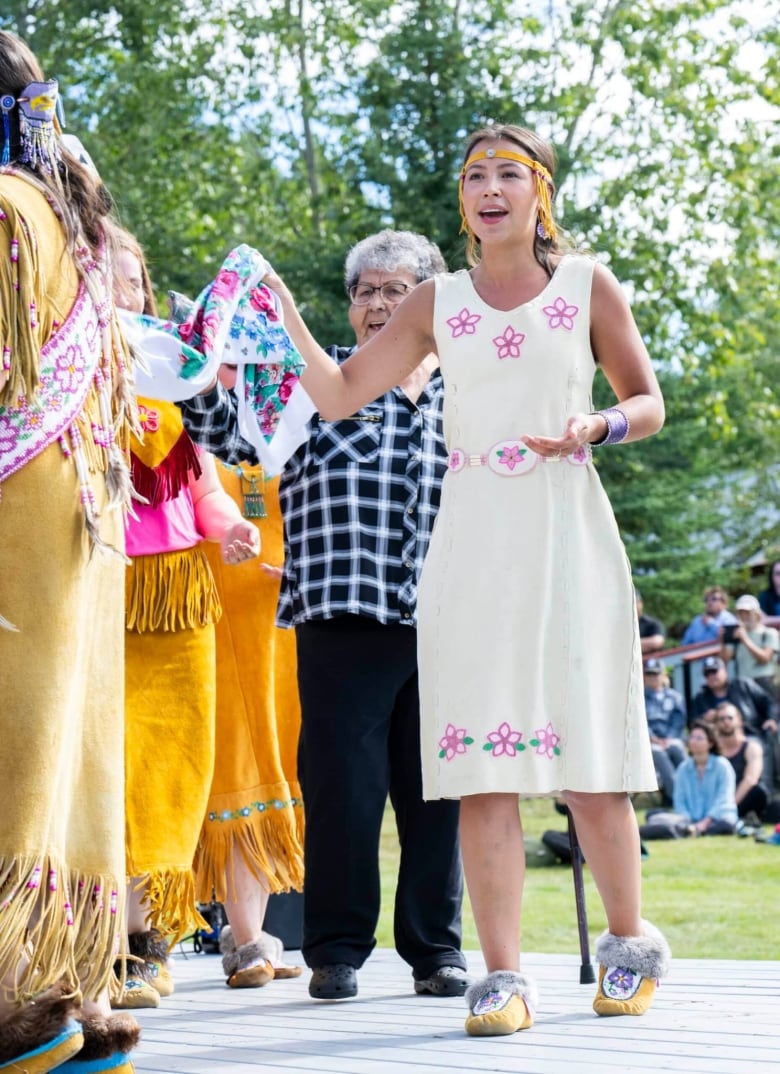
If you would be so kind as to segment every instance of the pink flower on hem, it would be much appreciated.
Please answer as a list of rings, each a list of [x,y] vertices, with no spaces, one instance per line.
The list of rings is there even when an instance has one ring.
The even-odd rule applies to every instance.
[[[520,348],[526,337],[524,333],[515,331],[509,324],[501,335],[494,337],[492,341],[497,348],[499,359],[512,358],[520,358]]]
[[[440,739],[438,744],[441,751],[439,757],[445,757],[447,761],[451,761],[457,755],[466,753],[466,747],[473,742],[473,739],[467,737],[465,728],[457,728],[450,722],[446,727],[444,736]]]
[[[561,751],[559,746],[561,739],[559,735],[555,732],[550,721],[544,729],[536,729],[534,733],[535,737],[530,740],[530,744],[536,748],[536,755],[545,755],[551,759],[555,756],[560,755]]]
[[[498,729],[487,734],[488,743],[482,748],[491,751],[494,757],[503,755],[514,756],[525,748],[521,743],[522,733],[511,729],[508,722],[503,722]]]
[[[509,447],[505,447],[498,452],[499,456],[499,464],[507,466],[509,470],[513,471],[516,465],[521,464],[526,451],[522,450],[516,445]]]
[[[579,312],[579,307],[567,303],[564,298],[559,296],[555,300],[553,304],[542,308],[549,320],[549,329],[555,329],[561,327],[569,331],[573,330],[574,324],[574,319]]]
[[[446,320],[446,322],[451,328],[453,338],[457,338],[463,335],[473,335],[476,331],[476,326],[481,319],[481,315],[469,311],[464,307],[458,314]]]

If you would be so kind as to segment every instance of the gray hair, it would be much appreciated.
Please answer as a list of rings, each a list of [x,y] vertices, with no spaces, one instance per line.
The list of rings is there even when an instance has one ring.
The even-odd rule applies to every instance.
[[[418,283],[438,273],[447,272],[447,266],[437,245],[421,235],[413,232],[385,229],[358,242],[348,253],[345,264],[344,280],[347,291],[358,282],[361,272],[368,270],[390,272],[400,269],[407,271],[414,275]]]

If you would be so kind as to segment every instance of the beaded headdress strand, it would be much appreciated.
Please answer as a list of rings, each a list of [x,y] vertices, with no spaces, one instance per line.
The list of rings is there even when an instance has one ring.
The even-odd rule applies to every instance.
[[[11,141],[11,126],[10,117],[14,108],[18,107],[20,151],[19,162],[36,169],[43,168],[49,175],[56,176],[61,155],[56,133],[59,127],[56,116],[58,108],[58,83],[55,79],[44,82],[33,82],[24,87],[18,97],[8,94],[0,98],[0,111],[2,111],[3,145],[0,161],[4,165],[10,163]]]

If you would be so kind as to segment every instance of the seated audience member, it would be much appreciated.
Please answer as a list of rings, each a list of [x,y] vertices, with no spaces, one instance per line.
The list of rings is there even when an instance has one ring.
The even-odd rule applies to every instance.
[[[735,625],[737,621],[734,615],[727,610],[728,600],[726,593],[721,587],[714,586],[706,589],[704,593],[704,601],[705,609],[703,613],[694,617],[686,629],[682,639],[683,645],[719,640],[721,636],[722,628],[727,625]]]
[[[761,740],[764,756],[764,780],[770,788],[774,783],[775,762],[774,753],[777,740],[777,704],[767,693],[751,679],[730,678],[725,663],[718,657],[707,657],[703,663],[705,684],[693,699],[691,717],[713,723],[719,702],[730,701],[741,711],[746,734],[754,736]]]
[[[693,698],[690,715],[692,719],[702,719],[706,722],[713,722],[717,706],[721,701],[729,701],[736,705],[742,714],[746,732],[762,739],[777,730],[777,706],[764,690],[751,679],[731,677],[723,660],[719,657],[711,656],[703,660],[704,685]]]
[[[769,797],[766,786],[762,783],[763,761],[763,752],[760,740],[745,735],[741,711],[731,702],[722,702],[716,707],[715,730],[720,752],[731,764],[735,771],[736,785],[735,798],[740,819],[753,812],[759,822],[763,817]]]
[[[718,742],[713,728],[702,721],[694,721],[688,739],[689,756],[676,770],[672,812],[661,810],[649,810],[647,816],[647,824],[640,826],[641,839],[662,839],[706,835],[733,834],[738,817],[735,795],[736,781],[734,769],[726,759],[720,756]]]
[[[752,680],[767,691],[774,701],[777,697],[775,677],[780,637],[776,629],[764,625],[761,608],[757,598],[751,595],[743,595],[738,598],[735,607],[738,623],[724,640],[721,652],[722,658],[727,662],[733,659],[735,677]]]
[[[641,649],[643,656],[659,650],[663,647],[665,639],[665,632],[663,624],[657,619],[644,615],[643,599],[639,591],[634,589]]]
[[[771,562],[768,573],[768,586],[757,595],[760,607],[765,616],[775,617],[780,615],[780,559],[776,559]]]
[[[673,792],[675,770],[685,758],[685,749],[682,737],[686,721],[685,703],[681,694],[670,687],[662,662],[656,658],[649,658],[644,665],[644,699],[656,773],[665,805],[671,805]]]

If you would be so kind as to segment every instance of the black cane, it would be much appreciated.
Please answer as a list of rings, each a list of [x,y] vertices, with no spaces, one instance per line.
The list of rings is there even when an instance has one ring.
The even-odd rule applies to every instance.
[[[568,831],[571,854],[573,878],[581,960],[580,979],[580,984],[591,984],[595,982],[595,971],[590,958],[588,929],[583,874],[583,857],[571,812],[567,810]]]

